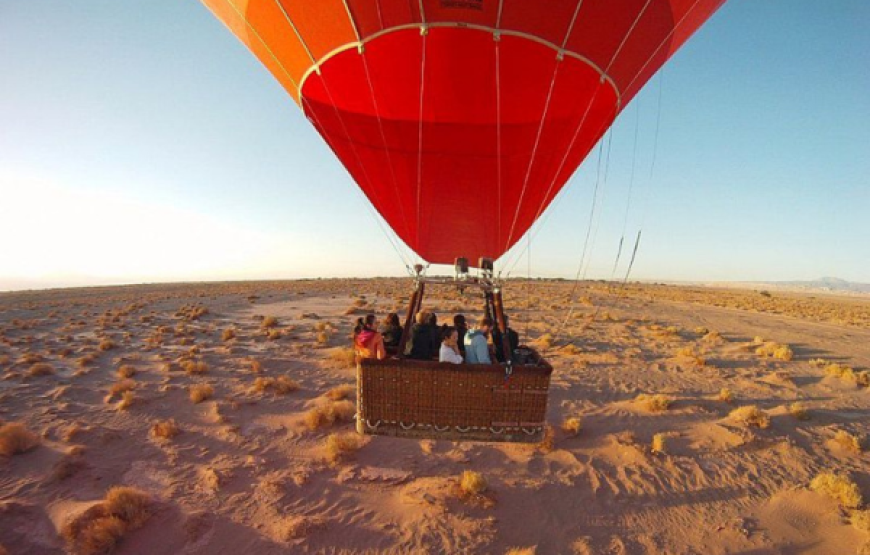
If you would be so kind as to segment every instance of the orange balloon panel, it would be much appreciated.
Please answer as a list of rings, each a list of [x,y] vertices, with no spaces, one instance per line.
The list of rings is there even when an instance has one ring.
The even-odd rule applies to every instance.
[[[426,261],[448,264],[461,255],[475,263],[480,257],[498,258],[512,246],[540,216],[620,112],[669,57],[725,2],[716,0],[202,0],[285,86],[391,228]]]

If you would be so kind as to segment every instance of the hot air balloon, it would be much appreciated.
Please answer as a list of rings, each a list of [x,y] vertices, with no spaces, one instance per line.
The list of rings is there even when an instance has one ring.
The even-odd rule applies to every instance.
[[[504,254],[531,228],[626,105],[673,54],[723,4],[725,0],[201,0],[269,70],[295,100],[384,220],[411,249],[428,263],[449,264],[459,259],[456,283],[482,287],[487,309],[505,330],[499,285],[492,278],[492,261]],[[360,418],[376,433],[415,434],[423,427],[430,433],[471,431],[491,439],[539,438],[542,429],[551,367],[534,352],[527,366],[495,365],[490,373],[458,368],[441,371],[439,391],[458,395],[448,399],[432,397],[433,372],[410,363],[362,364],[361,399]],[[418,268],[416,288],[406,320],[407,325],[422,302],[424,284]],[[478,278],[469,278],[467,261],[483,270]],[[416,371],[420,379],[400,390]],[[397,408],[397,399],[405,399],[405,408]]]

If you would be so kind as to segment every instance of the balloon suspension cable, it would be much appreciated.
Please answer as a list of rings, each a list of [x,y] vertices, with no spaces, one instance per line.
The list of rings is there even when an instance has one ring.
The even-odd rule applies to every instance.
[[[627,227],[631,204],[636,167],[639,123],[640,117],[640,104],[637,102],[635,114],[635,123],[633,147],[631,168],[626,205],[621,233],[618,245],[617,252],[609,280],[613,282],[619,262],[624,243]]]

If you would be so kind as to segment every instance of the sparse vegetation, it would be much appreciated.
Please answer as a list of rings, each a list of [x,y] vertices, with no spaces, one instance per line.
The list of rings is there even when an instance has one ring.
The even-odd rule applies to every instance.
[[[132,390],[122,392],[120,401],[117,403],[116,408],[119,410],[127,410],[134,405],[136,401],[136,397]]]
[[[0,424],[0,456],[7,457],[26,452],[38,446],[41,442],[39,436],[29,430],[23,424],[16,422],[10,422],[12,423]]]
[[[236,338],[236,330],[233,328],[227,328],[222,331],[221,338],[223,342],[229,341]]]
[[[124,364],[120,366],[117,371],[117,375],[121,378],[131,378],[136,374],[136,370],[133,366]]]
[[[212,386],[205,384],[194,384],[189,387],[189,394],[191,401],[197,404],[202,402],[212,397],[214,392]]]
[[[108,403],[113,401],[116,396],[119,396],[126,392],[130,391],[136,388],[136,382],[131,379],[124,379],[112,385],[105,400]]]
[[[480,495],[488,489],[488,484],[484,476],[478,472],[470,470],[465,470],[462,474],[460,480],[460,489],[463,494],[470,496]]]
[[[789,405],[788,410],[789,414],[798,420],[804,421],[809,419],[810,415],[808,410],[804,404],[800,402],[794,402]]]
[[[863,503],[863,499],[857,484],[846,475],[830,473],[821,473],[814,478],[810,484],[812,490],[832,498],[845,508],[850,509],[855,509],[860,508]]]
[[[42,362],[38,362],[29,367],[28,372],[27,371],[28,376],[35,377],[51,375],[55,374],[55,371],[52,365]]]
[[[328,461],[334,464],[341,462],[348,459],[362,447],[362,437],[354,432],[347,432],[343,433],[333,433],[328,436],[326,442],[326,456]]]
[[[651,451],[656,454],[662,454],[666,453],[666,449],[667,437],[664,433],[658,433],[653,436],[651,446]]]
[[[329,358],[343,367],[347,367],[352,368],[356,366],[356,354],[353,348],[347,347],[337,347],[329,350]]]
[[[351,384],[342,384],[331,389],[324,393],[324,397],[334,401],[340,401],[348,398],[356,392],[356,387]]]
[[[582,420],[578,417],[572,417],[565,419],[562,425],[562,428],[564,432],[574,435],[578,435],[582,429]]]
[[[833,442],[843,450],[857,454],[860,454],[863,450],[863,441],[859,437],[844,430],[838,430],[834,437]]]
[[[789,346],[780,344],[773,342],[767,342],[756,348],[755,353],[760,356],[769,358],[771,357],[778,360],[789,361],[793,359],[793,352]],[[755,340],[759,339],[757,336]]]
[[[870,372],[866,371],[856,371],[850,366],[833,363],[825,366],[825,372],[828,376],[832,376],[840,379],[845,382],[853,384],[857,386],[866,387],[870,386]]]
[[[129,487],[114,487],[108,491],[104,500],[90,508],[63,526],[61,533],[73,553],[84,555],[97,555],[110,552],[122,538],[126,534],[140,527],[151,516],[152,502],[149,496],[140,490]]]
[[[743,426],[750,427],[767,428],[770,424],[770,418],[768,414],[754,405],[748,405],[732,410],[728,417],[735,423]]]
[[[205,361],[201,360],[186,360],[181,363],[182,367],[187,374],[194,375],[198,375],[206,373],[208,370],[208,365]]]
[[[273,316],[265,316],[261,322],[261,328],[265,329],[272,328],[276,327],[279,323],[277,317]]]
[[[275,393],[281,395],[285,395],[301,388],[299,383],[286,376],[280,376],[276,378],[268,377],[257,377],[251,387],[254,391],[262,393],[271,390]]]
[[[167,419],[169,420],[158,421],[153,424],[150,431],[151,436],[155,438],[168,440],[173,438],[179,434],[180,430],[175,420],[173,419]]]
[[[307,427],[312,430],[323,428],[332,425],[337,422],[346,422],[351,420],[356,412],[356,407],[352,402],[345,400],[336,402],[327,403],[313,407],[304,415],[304,422]]]
[[[641,405],[646,410],[650,412],[663,412],[670,408],[674,400],[664,395],[658,394],[651,395],[649,394],[640,394],[635,398],[635,402]]]
[[[734,400],[733,392],[728,388],[722,388],[718,394],[716,398],[719,401],[731,404]]]

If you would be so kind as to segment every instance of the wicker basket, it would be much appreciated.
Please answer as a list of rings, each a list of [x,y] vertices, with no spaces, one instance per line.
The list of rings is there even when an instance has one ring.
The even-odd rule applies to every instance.
[[[515,366],[512,375],[506,378],[505,367],[501,365],[461,365],[404,359],[362,360],[357,369],[358,402],[357,429],[360,433],[405,437],[459,440],[539,442],[543,435],[552,367],[537,355],[537,365]]]

